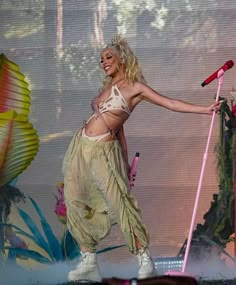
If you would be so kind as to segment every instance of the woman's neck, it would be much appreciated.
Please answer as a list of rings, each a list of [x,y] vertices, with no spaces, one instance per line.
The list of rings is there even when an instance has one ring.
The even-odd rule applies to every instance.
[[[117,78],[113,78],[111,82],[111,85],[116,85],[118,83],[123,82],[121,81],[125,80],[125,76],[124,76]]]

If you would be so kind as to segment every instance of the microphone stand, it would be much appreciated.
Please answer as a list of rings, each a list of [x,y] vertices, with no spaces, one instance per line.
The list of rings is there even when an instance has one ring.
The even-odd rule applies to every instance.
[[[205,167],[208,155],[208,151],[210,143],[213,127],[216,113],[214,109],[213,112],[209,131],[205,152],[203,158],[202,166],[199,180],[198,185],[195,201],[192,217],[187,243],[185,253],[182,270],[181,272],[177,272],[173,271],[165,273],[165,274],[170,275],[184,275],[189,255],[190,247],[192,239],[192,235],[193,233],[196,216],[199,199],[202,186],[202,183],[205,170]],[[224,72],[223,68],[218,71],[217,77],[218,81],[218,86],[217,95],[215,101],[217,102],[219,99],[220,90],[223,83],[223,78]]]
[[[212,133],[215,117],[216,113],[214,109],[213,113],[210,126],[207,142],[205,152],[203,157],[203,161],[199,180],[197,191],[192,218],[189,233],[186,249],[185,254],[183,265],[182,272],[185,272],[187,262],[189,254],[190,247],[192,238],[192,235],[194,227],[196,216],[197,209],[200,195],[205,168],[206,163],[208,155],[208,151]],[[219,100],[219,96],[222,84],[223,84],[223,79],[224,71],[222,68],[220,71],[219,69],[217,76],[218,82],[218,86],[217,95],[215,100],[216,102]]]

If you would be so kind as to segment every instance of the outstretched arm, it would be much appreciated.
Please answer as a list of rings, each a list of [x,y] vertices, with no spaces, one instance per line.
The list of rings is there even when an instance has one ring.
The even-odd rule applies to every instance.
[[[173,99],[162,95],[158,93],[147,85],[138,82],[136,87],[139,94],[141,100],[145,100],[157,105],[161,106],[173,111],[180,112],[192,113],[207,114],[212,114],[214,110],[215,111],[218,112],[220,108],[221,104],[221,102],[215,102],[213,103],[209,106],[202,106],[189,103],[188,103],[184,101]]]

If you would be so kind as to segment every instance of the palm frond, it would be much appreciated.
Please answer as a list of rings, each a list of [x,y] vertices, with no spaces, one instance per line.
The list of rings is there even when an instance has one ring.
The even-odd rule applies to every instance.
[[[67,229],[63,236],[61,242],[61,247],[63,250],[64,259],[65,258],[71,260],[72,260],[76,257],[80,256],[80,247],[79,245],[74,239],[68,230]]]
[[[28,120],[28,116],[30,111],[31,100],[29,95],[30,91],[25,76],[21,72],[19,66],[11,61],[2,53],[0,56],[0,186],[7,184],[15,178],[28,167],[38,151],[39,145],[39,139],[36,131]]]
[[[27,258],[30,258],[38,262],[48,264],[52,263],[51,260],[37,252],[37,251],[27,249],[15,248],[6,246],[6,247],[3,248],[6,249],[10,251],[12,256],[13,255],[23,256]]]
[[[54,259],[53,256],[53,255],[49,246],[39,229],[36,224],[33,220],[26,212],[21,209],[18,208],[18,212],[21,217],[28,228],[31,232],[35,239],[37,244],[42,248],[49,254],[50,258]]]
[[[4,113],[0,113],[0,186],[2,186],[13,180],[15,178],[26,169],[34,158],[38,151],[39,147],[39,141],[37,133],[32,124],[28,122],[26,117],[18,114],[14,111],[9,111]]]
[[[62,261],[62,252],[60,244],[53,231],[51,227],[47,221],[42,211],[38,205],[35,201],[35,200],[30,197],[29,198],[31,201],[41,220],[41,224],[48,242],[48,244],[53,255],[56,261]]]

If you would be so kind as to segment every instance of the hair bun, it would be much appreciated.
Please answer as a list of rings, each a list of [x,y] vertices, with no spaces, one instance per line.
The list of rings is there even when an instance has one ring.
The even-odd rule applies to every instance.
[[[112,39],[111,44],[113,46],[127,45],[127,41],[119,34],[120,35],[117,35]]]

